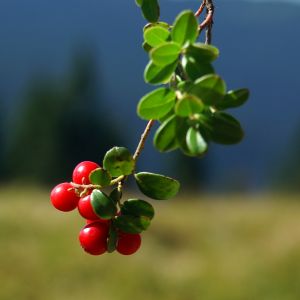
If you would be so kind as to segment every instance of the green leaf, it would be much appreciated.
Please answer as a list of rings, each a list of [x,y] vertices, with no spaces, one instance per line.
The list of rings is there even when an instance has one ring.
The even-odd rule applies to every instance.
[[[187,146],[191,154],[195,155],[196,156],[202,156],[207,151],[208,147],[207,143],[206,142],[198,130],[193,127],[192,127],[188,130],[186,138]]]
[[[203,62],[199,62],[192,58],[184,57],[183,56],[182,64],[185,71],[189,78],[190,79],[194,81],[201,77],[205,75],[214,73],[215,72],[214,69],[210,63]]]
[[[176,19],[171,33],[172,39],[175,42],[181,45],[183,45],[187,42],[193,43],[196,41],[198,34],[198,24],[197,20],[192,11],[185,11],[178,15]]]
[[[175,196],[179,192],[180,185],[178,181],[169,177],[157,174],[145,172],[140,172],[142,173],[135,174],[136,183],[141,191],[143,193],[147,196],[153,199],[160,200],[166,200]]]
[[[219,51],[216,47],[209,45],[201,43],[195,43],[197,44],[192,44],[187,47],[185,53],[186,57],[194,59],[196,62],[203,63],[209,63],[215,60],[219,55]]]
[[[170,33],[169,30],[160,26],[154,26],[145,30],[144,34],[144,38],[147,44],[148,44],[152,47],[156,47],[161,45],[165,43],[169,38],[170,37]]]
[[[148,43],[144,42],[142,45],[143,49],[148,53],[153,49]]]
[[[144,0],[135,0],[136,4],[139,6],[141,6],[143,1]]]
[[[126,201],[123,204],[121,211],[122,215],[130,215],[139,217],[140,216],[148,217],[151,221],[153,218],[155,213],[154,210],[153,206],[149,203],[143,200],[135,199],[130,199]]]
[[[229,91],[225,96],[222,101],[221,101],[216,105],[216,109],[224,110],[225,109],[238,107],[242,105],[248,100],[249,96],[249,90],[247,89],[241,89],[237,90]]]
[[[117,211],[117,209],[113,201],[105,194],[99,190],[94,189],[91,195],[91,204],[94,211],[100,218],[105,219],[110,219],[116,215]]]
[[[204,104],[209,105],[214,105],[221,101],[223,98],[226,92],[226,85],[224,81],[217,75],[213,74],[210,74],[202,77],[195,81],[194,85],[190,88],[189,93],[193,94],[203,101]]]
[[[112,177],[117,177],[123,175],[129,175],[133,172],[135,164],[135,163],[131,154],[128,149],[127,149],[123,147],[114,147],[106,153],[103,161],[103,165],[106,170],[110,173]]]
[[[235,118],[228,114],[221,112],[217,112],[208,116],[200,118],[199,123],[202,128],[207,131],[210,139],[216,143],[228,145],[239,143],[243,139],[244,133],[242,128],[239,122]]]
[[[112,225],[111,223],[108,237],[107,246],[107,252],[110,253],[114,252],[116,249],[116,247],[118,239],[118,233],[113,223]]]
[[[182,81],[178,83],[177,88],[182,92],[188,92],[191,88],[193,86],[193,82],[189,81]]]
[[[158,66],[165,66],[171,64],[177,60],[178,60],[180,52],[181,52],[181,47],[177,44],[173,42],[169,42],[161,45],[155,48],[150,52],[150,56],[154,64]]]
[[[109,186],[112,178],[111,177],[109,173],[105,170],[101,168],[98,168],[91,172],[89,176],[90,182],[95,185],[101,185],[102,187]]]
[[[156,149],[162,152],[166,152],[171,151],[177,148],[178,148],[175,132],[176,126],[176,117],[177,116],[173,115],[166,120],[165,120],[157,130],[154,136],[154,145]]]
[[[175,92],[173,90],[166,88],[159,88],[144,96],[140,101],[138,105],[137,112],[140,117],[147,120],[154,119],[156,120],[164,116],[174,107],[176,96]]]
[[[176,120],[176,139],[181,151],[186,155],[189,156],[194,156],[194,154],[190,152],[189,148],[188,148],[186,139],[187,133],[190,127],[189,120],[188,118],[177,117]]]
[[[160,16],[160,8],[157,0],[141,0],[137,2],[141,7],[143,15],[145,19],[152,23],[157,22]]]
[[[127,233],[134,234],[140,233],[145,230],[150,226],[151,222],[151,221],[148,217],[142,216],[123,215],[119,215],[114,221],[114,224],[117,228],[123,232]]]
[[[180,116],[181,117],[187,117],[193,115],[193,114],[202,112],[204,108],[204,104],[197,98],[195,96],[189,95],[183,98],[176,103],[175,110],[176,115]]]
[[[169,65],[165,66],[159,66],[155,65],[151,60],[148,65],[146,67],[144,74],[144,78],[147,83],[154,84],[154,85],[168,83],[176,69],[177,65],[177,61]]]
[[[109,197],[116,205],[118,202],[122,197],[122,193],[118,188],[117,186],[115,189],[113,189],[109,195]]]

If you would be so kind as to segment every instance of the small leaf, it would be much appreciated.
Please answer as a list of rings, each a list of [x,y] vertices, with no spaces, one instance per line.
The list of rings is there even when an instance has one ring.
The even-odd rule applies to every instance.
[[[138,105],[137,112],[139,116],[143,119],[149,120],[154,119],[156,120],[164,116],[173,108],[175,103],[176,95],[174,91],[167,88],[159,88],[144,96],[140,101]]]
[[[197,44],[192,44],[187,47],[185,53],[186,57],[194,59],[196,62],[203,63],[209,63],[215,60],[219,55],[219,51],[216,47],[209,45],[201,43],[195,43]]]
[[[197,98],[195,96],[189,95],[187,96],[186,96],[177,102],[175,108],[176,115],[180,116],[181,117],[187,117],[192,115],[196,113],[199,113],[203,111],[204,107],[203,103]]]
[[[166,200],[175,196],[179,192],[180,185],[178,181],[169,177],[152,173],[142,172],[135,175],[136,182],[141,192],[147,196],[153,199],[160,200]]]
[[[167,83],[171,80],[170,79],[175,71],[178,63],[177,61],[169,65],[165,66],[159,66],[155,65],[151,60],[148,65],[146,67],[144,74],[144,78],[146,82],[152,84],[156,85],[157,84]]]
[[[160,16],[160,8],[158,2],[158,0],[139,0],[138,3],[141,7],[143,15],[145,19],[152,23],[157,22]]]
[[[90,182],[95,185],[100,185],[103,187],[110,185],[111,179],[112,179],[109,173],[105,170],[101,168],[98,168],[91,172],[89,176]]]
[[[117,188],[113,189],[109,196],[109,197],[116,205],[118,202],[122,197],[122,192],[116,187]]]
[[[135,164],[132,156],[128,149],[127,149],[123,147],[114,147],[106,153],[103,161],[103,165],[106,170],[110,173],[112,177],[117,177],[123,175],[129,175],[133,172]]]
[[[176,119],[175,115],[173,115],[166,120],[165,120],[157,130],[154,136],[154,145],[156,149],[162,152],[166,152],[171,151],[177,148],[178,148],[175,132],[176,126]]]
[[[109,197],[99,190],[94,189],[91,195],[91,204],[94,211],[100,218],[105,219],[110,219],[116,215],[117,211],[117,209],[114,203]]]
[[[178,15],[176,19],[171,33],[172,39],[175,42],[181,45],[183,45],[187,42],[193,43],[196,41],[198,34],[198,24],[197,20],[192,11],[185,11]]]
[[[119,215],[114,221],[114,225],[120,230],[125,233],[136,234],[136,233],[140,233],[145,230],[150,226],[151,222],[151,221],[148,217],[142,216],[123,215]]]
[[[191,88],[193,86],[193,82],[189,81],[182,81],[178,83],[177,88],[182,92],[188,92]]]
[[[240,90],[236,90],[230,91],[228,92],[223,99],[223,100],[218,103],[217,102],[216,108],[222,110],[230,108],[234,108],[238,107],[242,105],[248,100],[249,96],[249,90],[247,89],[238,89]]]
[[[107,252],[110,253],[114,252],[116,249],[116,247],[118,239],[118,233],[113,223],[112,225],[111,223],[108,237],[107,246]]]
[[[189,156],[194,156],[190,151],[187,145],[186,140],[187,133],[190,127],[189,120],[188,118],[177,117],[176,120],[176,129],[175,127],[176,133],[176,139],[181,151],[186,155]]]
[[[143,49],[148,53],[153,49],[148,43],[144,42],[142,45]]]
[[[217,75],[213,74],[210,74],[202,77],[195,81],[194,85],[189,89],[189,93],[193,94],[203,101],[205,105],[214,105],[221,101],[222,101],[223,98],[226,92],[226,85],[224,81]]]
[[[136,4],[139,6],[141,6],[143,1],[144,0],[135,0]]]
[[[205,117],[200,117],[199,123],[208,134],[210,139],[216,143],[228,145],[239,143],[243,139],[244,133],[242,128],[239,122],[235,118],[228,114],[221,112],[217,112]]]
[[[177,44],[173,42],[169,42],[161,45],[155,48],[150,52],[150,56],[154,64],[158,66],[165,66],[171,64],[177,60],[181,51],[181,47]]]
[[[153,218],[155,213],[154,210],[153,206],[149,203],[143,200],[134,199],[130,199],[126,201],[123,204],[121,211],[122,215],[124,215],[141,216],[148,217],[151,221]]]
[[[187,146],[191,154],[195,155],[196,156],[200,156],[204,154],[207,150],[208,146],[206,142],[198,130],[193,127],[192,127],[188,130],[186,138]]]
[[[205,75],[214,73],[214,69],[210,63],[203,62],[199,62],[195,60],[192,58],[183,57],[182,64],[185,71],[189,78],[190,79],[194,81],[201,77]]]
[[[144,35],[145,42],[152,47],[156,47],[161,45],[165,43],[169,38],[170,37],[170,33],[167,29],[160,26],[154,26],[145,30]]]

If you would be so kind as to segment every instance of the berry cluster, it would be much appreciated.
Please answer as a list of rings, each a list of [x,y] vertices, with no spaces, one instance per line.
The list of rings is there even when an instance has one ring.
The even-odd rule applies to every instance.
[[[121,254],[126,255],[130,255],[134,253],[140,248],[141,242],[141,235],[138,233],[126,233],[115,227],[113,220],[117,218],[122,214],[121,210],[116,210],[113,216],[103,218],[97,214],[92,205],[92,196],[93,186],[90,180],[90,175],[94,172],[102,169],[99,165],[93,162],[85,161],[76,166],[73,172],[73,183],[62,183],[58,185],[52,190],[50,198],[53,206],[57,209],[64,212],[68,212],[78,208],[79,213],[86,221],[87,225],[80,231],[79,240],[82,247],[86,252],[92,255],[100,255],[108,251],[109,252],[116,250]],[[74,187],[80,185],[85,188],[76,188]],[[92,188],[86,188],[89,184]],[[117,189],[114,193],[116,194]]]

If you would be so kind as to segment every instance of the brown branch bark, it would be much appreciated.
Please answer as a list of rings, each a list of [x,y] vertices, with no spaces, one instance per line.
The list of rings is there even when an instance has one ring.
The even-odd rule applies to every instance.
[[[211,44],[212,38],[212,34],[213,18],[215,9],[214,5],[213,0],[203,0],[203,1],[200,7],[196,13],[195,12],[195,16],[199,17],[204,9],[205,6],[206,8],[206,17],[204,21],[199,25],[199,29],[202,30],[205,28],[206,28],[206,38],[205,43],[207,44]]]

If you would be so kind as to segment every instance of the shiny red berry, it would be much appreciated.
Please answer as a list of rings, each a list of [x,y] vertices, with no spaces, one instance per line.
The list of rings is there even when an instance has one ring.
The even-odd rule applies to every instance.
[[[89,184],[91,183],[89,177],[90,173],[94,170],[101,167],[98,164],[90,161],[86,161],[79,163],[75,168],[73,172],[73,182],[79,184]]]
[[[90,224],[96,222],[98,222],[106,224],[108,227],[110,224],[111,220],[107,220],[99,218],[96,220],[92,220],[86,219],[86,224]]]
[[[51,193],[50,198],[52,203],[55,208],[61,211],[66,212],[74,210],[77,206],[79,199],[76,194],[71,184],[69,183],[62,183],[58,185],[51,191]]]
[[[79,238],[80,243],[83,249],[88,253],[92,255],[100,255],[106,252],[107,250],[107,241],[109,228],[107,224],[98,222],[97,221],[87,225],[80,231]]]
[[[88,195],[79,200],[78,205],[78,210],[81,216],[86,219],[92,220],[96,220],[99,218],[95,213],[93,210],[91,203],[91,197],[92,196]]]
[[[120,254],[126,255],[130,255],[135,253],[140,248],[141,244],[141,235],[139,234],[134,234],[120,233],[119,236],[116,249]]]

